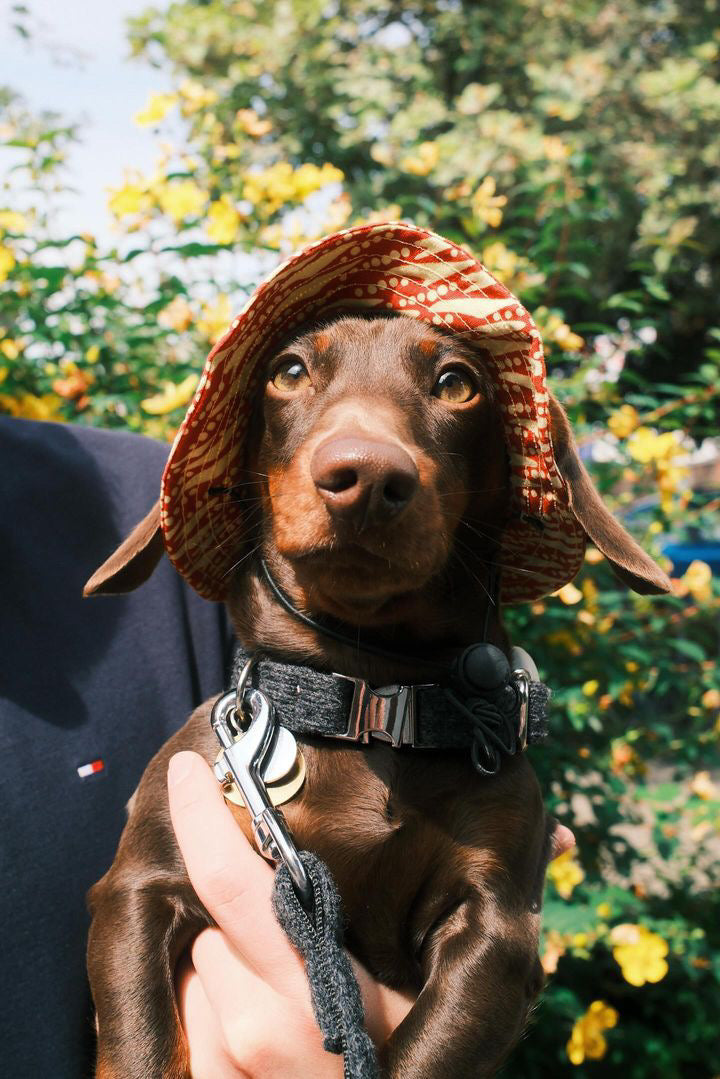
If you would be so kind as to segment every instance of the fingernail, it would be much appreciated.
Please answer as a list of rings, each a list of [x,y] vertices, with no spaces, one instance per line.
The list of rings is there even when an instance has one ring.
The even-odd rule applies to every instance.
[[[189,776],[194,762],[194,754],[188,751],[184,751],[176,754],[171,758],[168,767],[168,782],[174,785],[181,783]]]

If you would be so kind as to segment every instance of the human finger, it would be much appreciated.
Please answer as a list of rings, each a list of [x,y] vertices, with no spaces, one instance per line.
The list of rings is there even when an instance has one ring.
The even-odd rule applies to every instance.
[[[552,830],[550,844],[549,860],[550,862],[576,845],[576,840],[574,834],[570,828],[553,818],[552,819]]]
[[[220,1030],[222,1050],[244,1076],[266,1079],[340,1079],[343,1072],[342,1058],[324,1051],[322,1036],[308,1002],[280,994],[260,979],[237,952],[221,930],[209,927],[195,938],[190,950],[193,965]]]
[[[193,964],[189,951],[185,951],[178,964],[175,975],[175,988],[179,1017],[187,1042],[189,1058],[189,1074],[195,1079],[237,1079],[237,1070],[231,1070],[223,1050],[220,1023],[207,995],[201,979]]]
[[[391,989],[376,981],[373,977],[353,956],[349,957],[361,992],[365,1017],[365,1026],[372,1040],[377,1047],[381,1047],[390,1035],[410,1011],[415,1001],[414,994]]]
[[[249,964],[221,929],[212,927],[202,931],[192,942],[189,951],[193,966],[201,981],[210,1003],[218,1016],[225,1017],[230,1009],[247,1008],[256,1008],[260,999],[268,992],[277,992],[266,984],[258,974],[253,966]]]
[[[185,751],[171,757],[168,772],[168,785],[171,819],[190,879],[199,898],[238,952],[263,980],[285,994],[307,993],[303,964],[276,921],[271,904],[273,872],[269,865],[253,850],[225,804],[217,782],[205,761],[197,754]]]

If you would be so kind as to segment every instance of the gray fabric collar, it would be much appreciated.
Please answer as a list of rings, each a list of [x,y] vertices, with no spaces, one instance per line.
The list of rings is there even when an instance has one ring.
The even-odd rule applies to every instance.
[[[267,694],[276,708],[279,722],[295,734],[368,742],[371,735],[401,748],[430,749],[471,749],[477,771],[491,775],[499,769],[502,757],[522,751],[528,743],[537,743],[546,737],[550,689],[537,679],[537,672],[528,654],[517,651],[527,675],[522,686],[512,679],[499,693],[470,695],[460,693],[457,686],[433,684],[373,689],[364,681],[322,672],[313,668],[259,657],[251,669],[250,682]],[[234,661],[232,685],[236,684],[250,656],[238,647]],[[524,732],[521,728],[521,689],[528,690]]]

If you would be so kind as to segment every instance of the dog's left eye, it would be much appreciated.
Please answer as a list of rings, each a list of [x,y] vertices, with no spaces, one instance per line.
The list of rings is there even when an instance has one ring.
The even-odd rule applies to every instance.
[[[470,375],[460,368],[452,368],[444,371],[437,380],[433,388],[433,395],[441,400],[451,403],[464,403],[472,399],[477,394],[477,388]]]
[[[279,365],[272,378],[272,384],[278,389],[284,392],[294,392],[304,388],[310,383],[310,377],[303,363],[297,359],[288,359]]]

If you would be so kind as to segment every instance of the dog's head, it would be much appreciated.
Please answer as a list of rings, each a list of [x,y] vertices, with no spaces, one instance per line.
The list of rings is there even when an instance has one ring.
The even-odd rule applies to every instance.
[[[503,539],[514,524],[512,468],[496,380],[482,350],[466,338],[408,318],[347,316],[325,321],[291,335],[266,361],[251,427],[250,444],[236,484],[214,489],[208,496],[240,509],[243,522],[226,579],[228,597],[261,554],[288,590],[310,612],[332,615],[356,626],[441,625],[455,641],[473,633],[487,602],[493,576],[533,574],[533,565],[517,566]],[[550,443],[564,483],[576,529],[597,544],[618,576],[638,592],[666,591],[670,584],[661,569],[647,556],[604,506],[578,455],[568,420],[559,404],[550,396]],[[146,579],[163,552],[158,505],[88,583],[87,593],[125,591]],[[545,558],[542,520],[535,523],[539,562]]]
[[[417,616],[429,583],[443,577],[451,565],[481,579],[493,557],[499,531],[508,513],[508,466],[492,382],[469,348],[432,328],[406,319],[344,317],[293,337],[269,362],[264,381],[263,422],[253,466],[262,484],[263,555],[303,593],[304,605],[358,625],[387,625]],[[474,552],[482,554],[484,566],[477,566]]]

